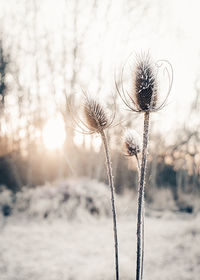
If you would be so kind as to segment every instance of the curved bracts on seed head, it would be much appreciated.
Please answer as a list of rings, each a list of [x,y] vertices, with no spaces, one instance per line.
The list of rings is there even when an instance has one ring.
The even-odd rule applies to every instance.
[[[83,111],[84,117],[88,127],[89,127],[91,131],[97,131],[104,130],[107,126],[109,123],[109,119],[107,114],[105,110],[102,105],[95,100],[91,98],[87,98],[84,103],[83,106]]]
[[[127,129],[124,134],[123,138],[123,142],[124,146],[125,156],[131,157],[133,156],[137,156],[140,152],[141,154],[142,144],[141,138],[140,136],[135,130],[131,129]]]
[[[140,54],[142,55],[137,55],[134,68],[132,72],[132,92],[128,92],[124,87],[123,83],[124,69],[127,62],[123,66],[119,83],[117,83],[115,78],[115,83],[117,91],[123,102],[131,111],[138,112],[155,112],[163,108],[166,102],[172,86],[173,76],[173,70],[171,65],[169,62],[160,60],[159,63],[153,63],[149,55],[150,54]],[[157,82],[158,71],[161,66],[159,64],[162,62],[168,63],[170,66],[170,74],[168,69],[164,68],[168,75],[169,83],[169,87],[167,95],[162,104],[158,104],[158,80]]]
[[[81,117],[74,112],[74,105],[68,102],[68,104],[69,110],[73,120],[73,122],[79,129],[81,133],[85,134],[89,134],[100,133],[104,130],[112,126],[115,116],[115,112],[112,114],[109,113],[105,105],[104,105],[96,99],[93,97],[89,97],[84,91],[83,96],[83,98],[81,106]]]

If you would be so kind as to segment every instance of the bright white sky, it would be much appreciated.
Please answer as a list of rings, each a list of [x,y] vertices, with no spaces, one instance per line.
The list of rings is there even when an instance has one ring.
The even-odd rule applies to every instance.
[[[119,0],[111,1],[110,12],[106,14],[110,1],[106,0],[98,1],[99,8],[95,18],[90,15],[92,0],[79,0],[80,17],[78,17],[78,32],[82,32],[89,21],[88,33],[84,37],[81,53],[81,67],[77,69],[79,73],[80,85],[93,93],[98,87],[97,81],[99,74],[103,85],[101,91],[105,96],[111,92],[114,87],[113,83],[115,70],[119,68],[131,52],[137,52],[142,50],[150,52],[155,60],[164,59],[171,61],[174,71],[174,82],[168,106],[161,112],[154,115],[154,119],[158,121],[159,130],[169,131],[183,124],[187,118],[190,105],[195,95],[194,82],[200,73],[200,38],[199,34],[200,20],[200,0],[161,0],[131,1]],[[60,69],[62,69],[61,44],[61,35],[63,31],[62,17],[65,18],[66,29],[65,36],[66,44],[70,44],[74,35],[70,32],[72,24],[73,1],[66,1],[68,13],[64,14],[65,0],[36,0],[36,4],[41,6],[38,18],[37,32],[41,35],[46,31],[49,35],[49,45],[52,50],[52,58],[56,73],[55,81],[60,92]],[[22,36],[26,36],[25,27],[32,24],[33,14],[26,14],[26,8],[31,11],[34,1],[20,1],[8,0],[0,3],[2,10],[2,21],[6,35],[16,50],[16,43],[20,44],[29,51],[33,49],[34,43],[31,39],[32,35],[30,32],[28,41]],[[32,67],[34,61],[27,57],[20,62],[24,67],[22,71],[26,84],[32,81]],[[49,81],[52,81],[47,68],[41,64],[40,68],[48,82],[41,84],[43,94],[49,94]],[[37,40],[41,52],[36,59],[42,60],[45,52],[44,41]],[[100,73],[98,66],[100,60],[103,64]],[[51,108],[51,98],[45,100]],[[70,66],[66,74],[70,76]],[[130,6],[134,7],[130,13]]]

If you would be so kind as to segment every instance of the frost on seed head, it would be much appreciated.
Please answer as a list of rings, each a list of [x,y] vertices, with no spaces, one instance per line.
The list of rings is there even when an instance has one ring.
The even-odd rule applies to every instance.
[[[133,85],[135,97],[136,104],[139,110],[142,111],[150,111],[155,109],[157,101],[157,81],[155,73],[155,70],[152,64],[148,55],[143,55],[137,58],[136,68],[134,72],[134,76]]]
[[[88,127],[93,131],[100,131],[107,127],[108,123],[108,117],[106,111],[101,104],[94,99],[90,98],[86,98],[84,103],[83,106],[83,113]]]
[[[124,147],[126,156],[137,156],[137,154],[141,152],[141,148],[142,144],[141,145],[141,140],[140,135],[134,130],[130,129],[126,131],[124,135]]]

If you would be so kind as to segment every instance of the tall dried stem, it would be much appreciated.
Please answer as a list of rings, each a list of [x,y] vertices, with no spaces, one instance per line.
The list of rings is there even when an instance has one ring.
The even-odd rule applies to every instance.
[[[106,159],[107,172],[108,176],[109,183],[111,194],[111,201],[113,220],[113,230],[114,234],[115,252],[115,264],[116,276],[116,280],[119,280],[119,273],[118,254],[118,246],[117,227],[117,223],[115,206],[114,191],[114,184],[112,172],[111,162],[108,144],[107,138],[104,131],[102,129],[101,134],[101,135],[104,147]]]
[[[107,138],[105,133],[105,129],[111,127],[115,116],[115,113],[111,116],[107,114],[107,112],[102,104],[97,101],[96,99],[89,97],[84,92],[84,98],[83,109],[84,121],[78,118],[78,122],[73,118],[77,126],[86,134],[92,134],[97,133],[101,136],[104,147],[105,153],[107,170],[108,178],[111,194],[111,205],[113,217],[114,242],[115,254],[115,260],[116,280],[119,280],[119,275],[118,252],[118,246],[117,229],[116,212],[115,208],[114,191],[114,184],[112,172],[111,162]],[[71,108],[71,106],[68,107]]]
[[[145,176],[147,157],[148,136],[149,130],[149,114],[152,112],[156,112],[162,109],[165,105],[170,92],[172,86],[173,76],[173,68],[169,62],[171,72],[165,66],[164,69],[168,76],[169,84],[169,88],[166,97],[162,103],[158,105],[158,70],[162,65],[163,63],[155,65],[153,64],[149,55],[144,53],[137,57],[135,68],[133,72],[133,94],[128,92],[123,85],[123,79],[124,66],[121,75],[121,90],[116,82],[116,88],[119,95],[124,103],[131,111],[144,113],[144,120],[143,143],[143,149],[142,154],[141,167],[138,167],[139,177],[138,195],[137,222],[137,245],[136,268],[136,280],[139,280],[143,278],[144,248],[144,210],[145,212],[144,203]],[[138,162],[137,153],[132,153],[132,148],[130,145],[127,155],[131,156],[135,155]],[[128,148],[129,141],[125,144]]]
[[[146,169],[147,157],[148,138],[149,128],[149,117],[150,113],[149,112],[145,112],[144,117],[144,124],[143,141],[142,158],[141,163],[139,180],[138,195],[138,202],[137,223],[137,248],[136,269],[136,280],[138,280],[142,279],[143,275],[143,266],[144,246],[144,229],[143,225],[144,221],[144,198],[145,178]]]
[[[141,280],[143,279],[143,273],[144,257],[144,225],[145,209],[145,200],[143,200],[142,211],[142,240],[141,255]],[[140,175],[140,161],[137,154],[135,156],[137,161],[138,177],[139,179]]]

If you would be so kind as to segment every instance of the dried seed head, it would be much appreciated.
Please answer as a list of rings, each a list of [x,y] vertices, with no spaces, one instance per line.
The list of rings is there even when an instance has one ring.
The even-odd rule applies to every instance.
[[[130,130],[130,129],[126,131],[124,137],[124,143],[125,155],[128,156],[137,156],[137,154],[141,152],[141,140],[140,135],[134,130]]]
[[[136,67],[134,74],[134,79],[133,84],[134,88],[135,100],[137,106],[140,111],[150,111],[155,109],[156,108],[157,98],[157,81],[154,68],[152,64],[148,55],[144,56],[139,57],[137,62]]]
[[[101,131],[107,127],[108,125],[108,119],[107,114],[105,110],[101,104],[95,100],[91,98],[86,98],[83,107],[83,111],[85,119],[90,130],[95,131]]]

